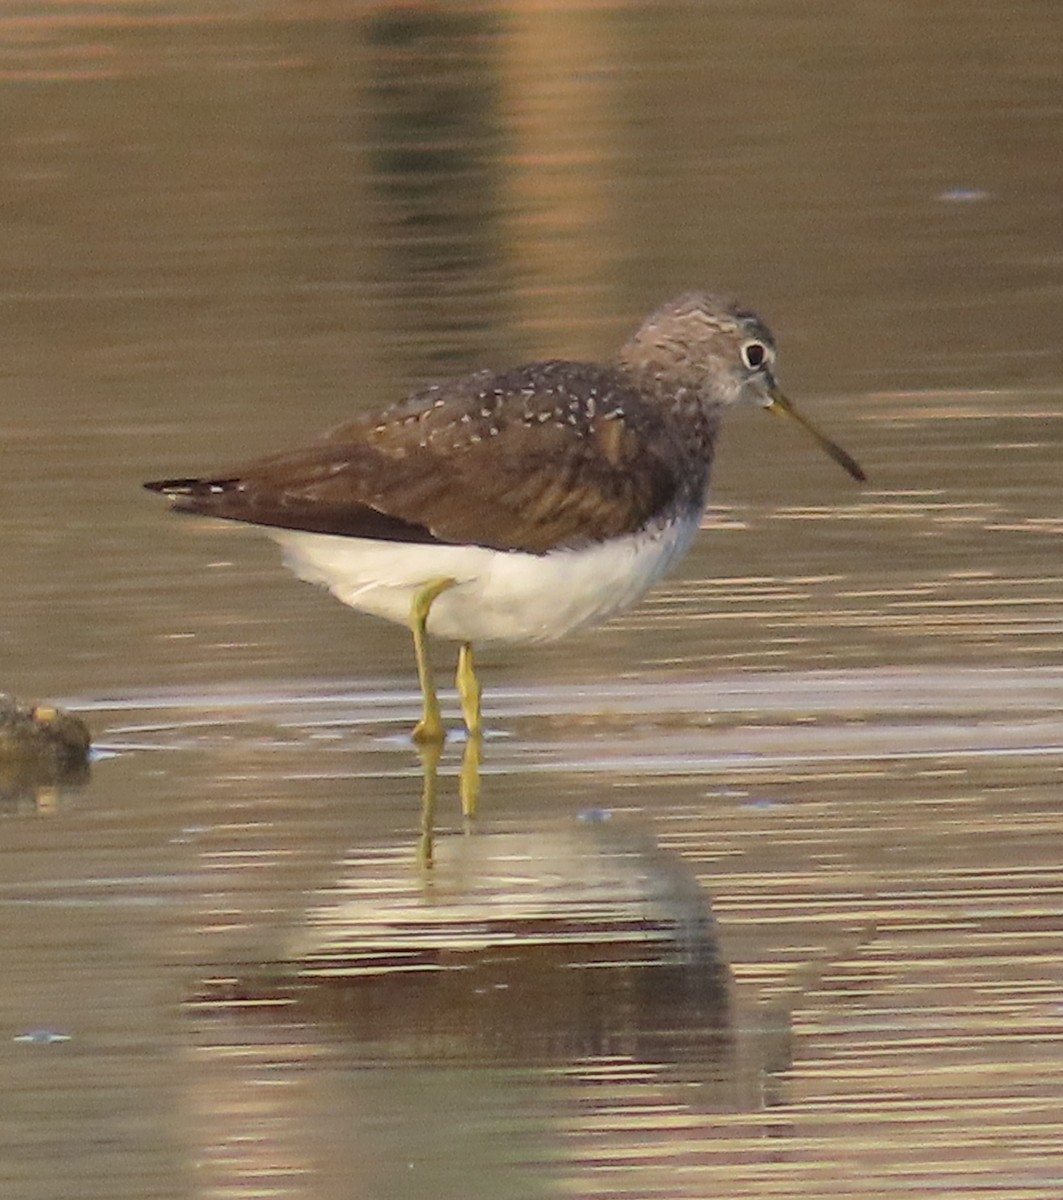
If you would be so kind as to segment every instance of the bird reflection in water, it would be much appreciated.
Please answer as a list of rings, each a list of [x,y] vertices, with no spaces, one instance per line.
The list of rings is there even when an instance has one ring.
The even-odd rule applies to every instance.
[[[720,954],[708,896],[680,858],[661,848],[640,823],[592,809],[577,820],[533,828],[440,837],[432,850],[432,872],[411,871],[405,857],[380,848],[352,850],[306,912],[278,959],[263,964],[228,964],[223,977],[205,983],[196,1005],[250,1020],[283,1018],[285,1026],[341,1039],[363,1061],[534,1066],[612,1058],[652,1064],[706,1081],[732,1078],[736,1070],[730,972]]]

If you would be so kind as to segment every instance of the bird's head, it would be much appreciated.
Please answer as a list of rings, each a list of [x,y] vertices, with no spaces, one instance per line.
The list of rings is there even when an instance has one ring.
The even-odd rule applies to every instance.
[[[621,349],[617,360],[625,370],[644,380],[650,379],[663,393],[694,392],[707,409],[717,409],[739,403],[750,403],[790,417],[803,427],[833,459],[858,481],[867,478],[857,462],[802,415],[779,388],[775,378],[776,345],[772,333],[758,315],[727,298],[704,292],[688,292],[664,304],[649,316]]]

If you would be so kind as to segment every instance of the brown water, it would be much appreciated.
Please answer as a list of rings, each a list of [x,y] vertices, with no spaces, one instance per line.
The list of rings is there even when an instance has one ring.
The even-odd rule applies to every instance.
[[[0,1197],[164,1197],[1023,1197],[1063,1196],[1063,394],[1059,329],[1063,251],[1063,15],[1052,3],[571,5],[175,4],[115,2],[8,5],[0,14],[0,317],[2,321],[0,687],[81,710],[101,749],[86,788],[7,786],[0,794]],[[869,469],[863,490],[782,423],[736,413],[720,451],[712,522],[680,572],[634,613],[572,643],[484,654],[487,724],[478,818],[463,823],[457,799],[462,744],[448,745],[440,765],[433,867],[417,867],[425,770],[405,736],[417,710],[408,640],[286,576],[271,545],[246,530],[169,519],[138,483],[288,444],[437,374],[549,355],[602,356],[663,296],[700,284],[737,291],[773,323],[786,389]]]

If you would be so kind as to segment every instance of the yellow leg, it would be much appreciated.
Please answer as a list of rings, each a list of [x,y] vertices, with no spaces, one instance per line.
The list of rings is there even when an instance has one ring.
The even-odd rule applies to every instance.
[[[442,592],[454,585],[456,581],[450,577],[430,581],[415,595],[411,606],[410,623],[413,635],[417,665],[423,700],[423,715],[413,731],[414,740],[420,742],[443,742],[445,735],[439,704],[434,685],[427,649],[426,624],[432,604]]]
[[[466,642],[460,647],[456,679],[456,684],[464,720],[470,735],[478,736],[482,733],[481,708],[482,688],[475,670],[472,643]]]

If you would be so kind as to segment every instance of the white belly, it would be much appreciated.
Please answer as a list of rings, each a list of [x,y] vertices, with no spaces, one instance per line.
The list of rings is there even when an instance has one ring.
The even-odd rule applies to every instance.
[[[464,546],[402,544],[273,528],[267,533],[282,546],[286,565],[304,580],[323,585],[348,606],[407,625],[414,596],[427,582],[448,577],[457,583],[440,594],[431,607],[427,627],[433,636],[464,641],[544,641],[601,621],[635,603],[689,547],[699,523],[695,514],[657,528],[579,550],[560,550],[541,555]]]

